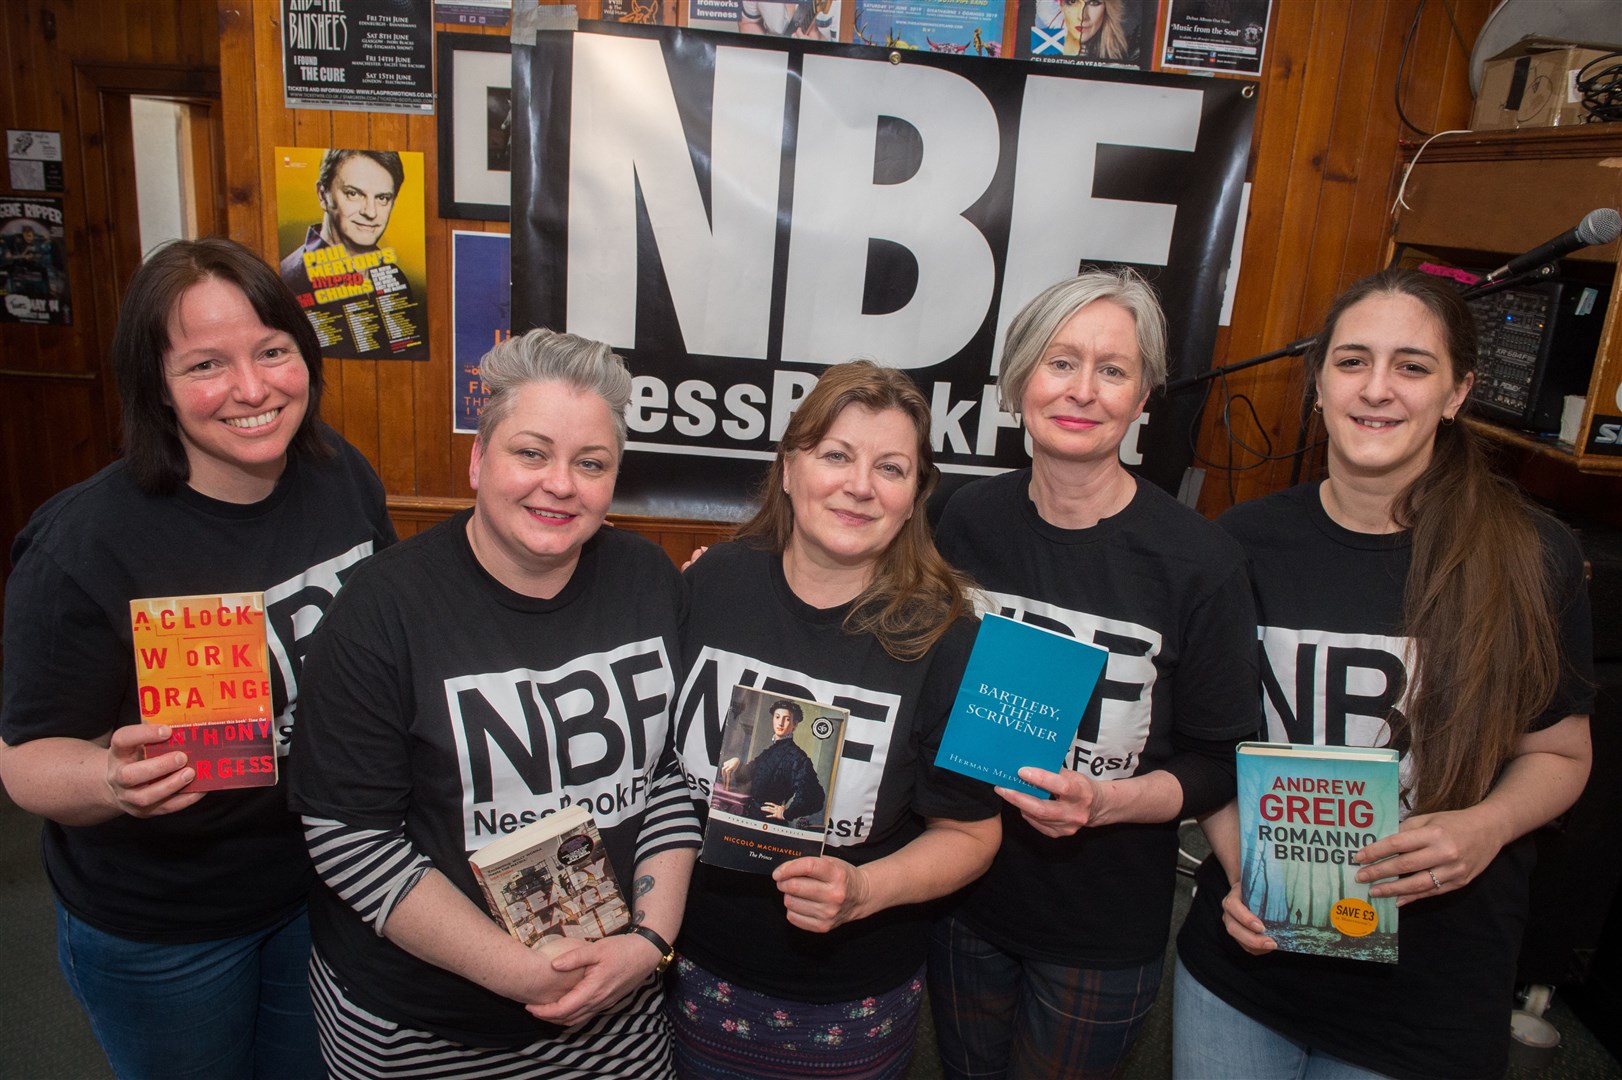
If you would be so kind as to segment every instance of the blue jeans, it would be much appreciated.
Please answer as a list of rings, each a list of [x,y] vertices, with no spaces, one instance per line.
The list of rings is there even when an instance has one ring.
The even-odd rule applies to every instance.
[[[307,918],[302,908],[294,918],[250,935],[196,943],[160,944],[134,941],[103,932],[72,915],[58,903],[58,958],[69,986],[84,1010],[118,1080],[298,1080],[324,1077],[308,984],[310,938]]]
[[[1071,1080],[1112,1075],[1131,1046],[1155,1000],[1163,969],[1162,957],[1144,965],[1118,969],[1076,968],[1014,956],[987,942],[954,917],[937,922],[932,933],[928,967],[928,990],[944,1075],[952,1080]]]
[[[1236,1009],[1210,992],[1177,960],[1174,981],[1173,1077],[1203,1080],[1378,1080],[1384,1076],[1287,1038]]]

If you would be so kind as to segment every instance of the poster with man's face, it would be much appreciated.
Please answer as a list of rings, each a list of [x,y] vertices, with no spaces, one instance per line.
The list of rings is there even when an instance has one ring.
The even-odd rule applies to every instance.
[[[278,253],[282,279],[296,296],[321,340],[323,354],[334,358],[426,360],[428,355],[426,268],[422,153],[367,149],[283,148],[277,148]]]

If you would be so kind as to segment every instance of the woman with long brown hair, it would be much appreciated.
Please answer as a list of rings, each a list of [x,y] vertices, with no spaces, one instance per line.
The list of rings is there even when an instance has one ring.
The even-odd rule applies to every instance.
[[[1328,439],[1328,478],[1237,507],[1219,521],[1248,552],[1258,608],[1267,736],[1276,741],[1393,747],[1402,752],[1402,826],[1358,853],[1358,878],[1402,906],[1397,967],[1280,952],[1239,896],[1237,815],[1231,806],[1206,822],[1215,854],[1201,869],[1195,906],[1179,940],[1174,1061],[1179,1075],[1296,1076],[1326,1068],[1338,1075],[1498,1076],[1504,1071],[1515,956],[1526,917],[1532,831],[1568,808],[1582,790],[1590,765],[1591,633],[1580,555],[1570,534],[1489,470],[1476,436],[1461,419],[1474,378],[1476,344],[1471,313],[1450,285],[1422,273],[1391,269],[1360,281],[1337,300],[1308,358],[1309,384]]]
[[[963,886],[988,866],[1000,838],[995,799],[986,785],[937,768],[933,758],[975,634],[963,580],[934,549],[923,507],[939,476],[930,456],[930,406],[906,374],[862,361],[830,367],[792,416],[767,476],[762,505],[732,543],[715,546],[689,568],[690,608],[683,632],[684,683],[676,705],[677,748],[690,790],[706,802],[715,782],[724,706],[737,684],[849,710],[845,739],[823,821],[826,854],[782,863],[768,876],[699,864],[694,873],[668,1008],[675,1026],[678,1072],[685,1077],[902,1077],[908,1066],[921,996],[930,900]]]

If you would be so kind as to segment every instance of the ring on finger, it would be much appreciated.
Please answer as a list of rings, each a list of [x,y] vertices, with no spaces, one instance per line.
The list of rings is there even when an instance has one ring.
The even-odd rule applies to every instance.
[[[1426,870],[1432,880],[1434,889],[1439,890],[1442,888],[1442,884],[1433,870]]]

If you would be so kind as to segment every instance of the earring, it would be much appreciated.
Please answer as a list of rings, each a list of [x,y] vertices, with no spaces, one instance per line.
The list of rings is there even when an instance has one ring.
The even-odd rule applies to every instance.
[[[1323,410],[1321,399],[1319,399],[1314,401],[1312,408],[1315,413],[1322,414]]]
[[[1441,424],[1444,426],[1451,426],[1455,423],[1456,416],[1448,416],[1444,415],[1441,420]]]

